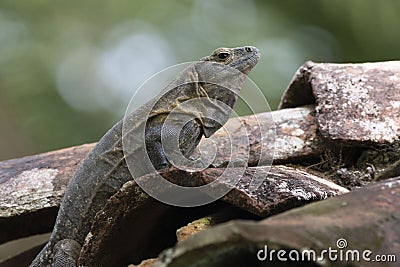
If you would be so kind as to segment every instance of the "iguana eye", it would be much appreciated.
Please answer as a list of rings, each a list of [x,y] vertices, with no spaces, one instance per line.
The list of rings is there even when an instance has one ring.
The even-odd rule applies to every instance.
[[[230,55],[231,54],[226,52],[222,52],[217,55],[220,60],[224,60],[228,58]]]

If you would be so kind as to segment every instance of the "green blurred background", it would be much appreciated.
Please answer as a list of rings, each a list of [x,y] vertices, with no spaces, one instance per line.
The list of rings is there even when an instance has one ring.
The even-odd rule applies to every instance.
[[[96,141],[122,116],[132,94],[149,76],[171,65],[197,59],[208,54],[214,49],[221,46],[255,45],[261,50],[262,59],[250,76],[264,92],[272,109],[276,108],[281,95],[297,68],[307,60],[323,62],[356,62],[394,60],[399,58],[400,36],[400,0],[350,0],[265,1],[257,0],[187,0],[177,1],[147,0],[105,1],[9,0],[1,0],[0,5],[0,160],[12,158]]]

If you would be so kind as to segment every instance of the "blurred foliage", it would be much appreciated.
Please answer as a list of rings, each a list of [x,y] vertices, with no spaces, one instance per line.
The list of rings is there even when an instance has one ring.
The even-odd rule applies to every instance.
[[[131,95],[151,75],[173,64],[195,60],[208,54],[214,49],[221,46],[255,45],[261,49],[262,59],[250,76],[262,90],[274,110],[281,95],[297,68],[307,60],[330,62],[353,62],[394,60],[399,58],[400,36],[397,29],[400,25],[400,2],[396,0],[377,1],[371,0],[310,0],[306,1],[218,0],[192,0],[172,1],[152,0],[98,1],[21,0],[17,1],[2,0],[0,6],[0,160],[84,143],[98,140],[112,124],[122,117]]]

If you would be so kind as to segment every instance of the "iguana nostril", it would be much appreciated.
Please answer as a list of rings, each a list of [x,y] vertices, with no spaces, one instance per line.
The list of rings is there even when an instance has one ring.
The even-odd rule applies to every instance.
[[[252,48],[248,46],[245,47],[246,52],[252,52]]]

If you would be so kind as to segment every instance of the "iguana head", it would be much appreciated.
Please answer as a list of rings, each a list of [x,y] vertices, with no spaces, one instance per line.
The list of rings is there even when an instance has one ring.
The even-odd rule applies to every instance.
[[[252,46],[243,46],[245,47],[227,48],[218,48],[212,52],[212,54],[208,56],[201,59],[203,61],[210,61],[220,63],[236,69],[243,73],[248,74],[251,70],[257,63],[260,57],[260,52],[256,47]]]

